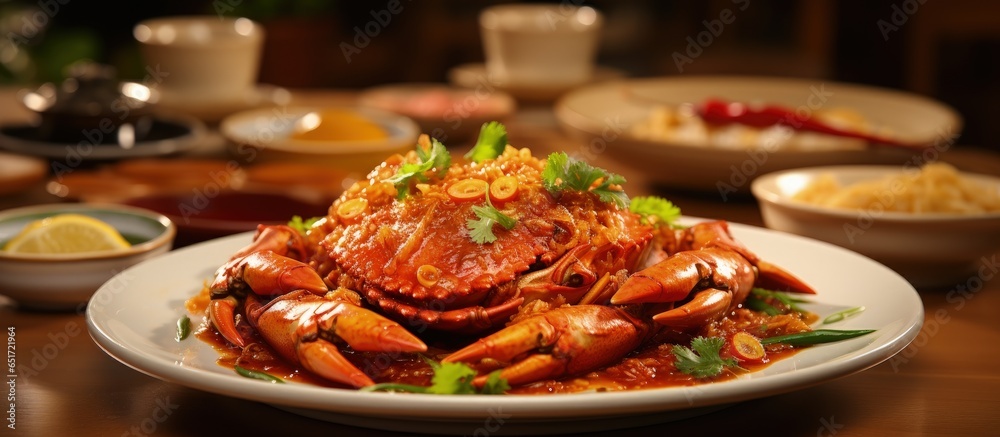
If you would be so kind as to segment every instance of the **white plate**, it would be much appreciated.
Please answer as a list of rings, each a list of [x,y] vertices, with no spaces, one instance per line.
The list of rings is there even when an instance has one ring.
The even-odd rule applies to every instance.
[[[420,127],[410,118],[387,111],[368,107],[338,106],[323,107],[309,106],[283,106],[244,111],[226,117],[220,125],[220,131],[227,140],[230,154],[238,160],[249,162],[302,162],[332,166],[339,169],[364,174],[382,162],[387,156],[412,150],[420,133]],[[311,113],[335,109],[351,111],[382,128],[387,134],[386,138],[363,140],[305,140],[292,138],[298,122]]]
[[[850,108],[873,125],[889,129],[902,141],[923,144],[936,144],[939,149],[948,149],[961,128],[963,120],[953,109],[939,102],[913,94],[866,86],[817,80],[727,76],[684,76],[677,77],[615,81],[583,87],[566,94],[556,104],[556,116],[562,128],[572,135],[587,142],[594,153],[599,153],[643,171],[657,182],[676,187],[706,191],[716,191],[723,195],[734,192],[749,193],[749,184],[755,177],[772,171],[809,166],[841,164],[902,164],[913,158],[914,152],[886,147],[865,149],[748,151],[677,144],[636,138],[628,134],[630,127],[647,119],[656,105],[649,102],[661,102],[666,105],[699,104],[712,97],[729,101],[773,104],[793,108]]]
[[[176,320],[186,313],[183,302],[196,293],[214,270],[251,239],[249,232],[185,248],[124,271],[94,294],[86,316],[92,337],[109,355],[142,372],[164,380],[223,395],[268,403],[308,416],[360,426],[394,430],[472,434],[481,428],[493,432],[498,416],[504,420],[501,433],[597,431],[674,420],[718,408],[728,404],[795,390],[868,369],[902,350],[918,333],[924,317],[920,297],[903,278],[881,265],[848,250],[817,241],[754,227],[732,224],[733,233],[762,256],[792,271],[819,290],[811,309],[822,315],[863,304],[867,311],[830,327],[838,329],[878,329],[874,334],[842,342],[813,347],[739,379],[697,386],[618,392],[553,395],[447,396],[360,392],[298,384],[274,385],[244,378],[216,364],[217,352],[209,345],[192,338],[178,344],[174,339]],[[192,317],[192,323],[201,323],[201,317]]]

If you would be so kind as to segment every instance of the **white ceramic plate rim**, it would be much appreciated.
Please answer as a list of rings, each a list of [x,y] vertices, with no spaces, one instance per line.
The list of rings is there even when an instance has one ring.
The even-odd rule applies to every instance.
[[[796,390],[855,373],[879,364],[904,348],[918,333],[923,321],[923,306],[915,290],[900,276],[880,264],[848,250],[814,240],[755,227],[732,224],[734,234],[768,260],[786,266],[819,289],[818,303],[824,313],[864,304],[868,311],[830,327],[838,329],[879,329],[876,333],[847,341],[811,348],[740,379],[689,387],[680,387],[620,392],[555,395],[447,396],[360,392],[298,384],[275,385],[247,379],[215,364],[217,353],[210,346],[193,338],[177,344],[173,338],[176,320],[185,313],[184,303],[231,253],[248,242],[252,233],[240,234],[184,248],[126,270],[99,289],[91,299],[86,316],[91,336],[107,353],[128,366],[159,379],[223,395],[284,406],[374,417],[418,418],[422,420],[466,421],[488,417],[499,408],[516,420],[554,421],[688,409],[736,402]]]
[[[824,166],[778,171],[759,176],[751,184],[751,191],[759,200],[795,210],[804,211],[848,219],[856,218],[863,211],[857,211],[824,207],[791,200],[789,196],[778,189],[777,182],[783,178],[801,176],[806,180],[811,181],[822,175],[829,174],[842,184],[851,184],[857,182],[874,180],[901,173],[906,169],[900,166],[872,166]],[[988,221],[1000,219],[1000,212],[993,212],[977,214],[941,213],[909,213],[887,211],[879,213],[879,220],[910,223],[929,222],[967,222]],[[962,176],[983,185],[995,187],[1000,193],[1000,178],[988,175],[967,173],[962,172]]]
[[[748,76],[705,75],[697,76],[632,79],[603,83],[580,88],[565,95],[556,103],[556,113],[562,121],[580,130],[600,135],[604,132],[593,132],[593,122],[601,123],[600,118],[611,108],[626,106],[648,106],[651,110],[652,104],[642,105],[637,102],[631,104],[618,92],[613,92],[597,114],[580,109],[576,101],[589,95],[606,93],[609,88],[636,87],[651,87],[655,89],[683,89],[691,87],[713,90],[711,95],[703,95],[702,99],[724,95],[728,89],[742,90],[759,87],[781,90],[808,90],[819,85],[828,86],[837,92],[829,92],[834,99],[874,100],[906,102],[911,106],[926,110],[933,110],[940,119],[940,124],[937,129],[926,129],[926,136],[914,137],[912,132],[896,128],[896,134],[904,141],[923,144],[931,144],[938,140],[950,140],[949,132],[960,132],[963,124],[962,117],[952,108],[940,102],[912,93],[859,84],[818,80]],[[666,147],[704,148],[700,146],[636,138],[626,133],[626,137],[631,141]],[[853,149],[831,150],[781,150],[771,153],[811,153],[849,151]],[[732,150],[712,147],[705,150],[724,152]],[[792,102],[767,102],[791,106]],[[758,96],[757,100],[767,101],[768,96]],[[678,101],[673,103],[700,103],[700,102]],[[859,112],[865,108],[853,108]],[[746,152],[737,148],[736,152]]]

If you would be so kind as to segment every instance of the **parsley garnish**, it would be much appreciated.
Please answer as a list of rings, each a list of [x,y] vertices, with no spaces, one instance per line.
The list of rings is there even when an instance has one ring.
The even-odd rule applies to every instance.
[[[726,367],[738,367],[738,363],[734,358],[722,359],[719,354],[724,344],[724,339],[717,337],[697,337],[692,340],[690,349],[680,345],[673,345],[672,352],[675,357],[675,367],[682,372],[699,378],[712,377],[721,374]]]
[[[305,235],[308,231],[321,217],[315,217],[304,220],[299,215],[294,215],[287,225],[301,234]]]
[[[571,158],[564,152],[549,154],[542,176],[545,187],[552,194],[568,189],[597,194],[601,201],[614,204],[623,209],[628,206],[629,200],[625,192],[621,189],[620,185],[626,182],[624,177],[590,165],[585,162]]]
[[[446,174],[451,162],[451,157],[449,153],[442,143],[435,139],[429,139],[429,150],[419,145],[415,148],[419,162],[415,163],[406,163],[402,164],[395,175],[385,181],[395,185],[398,192],[397,197],[402,200],[409,191],[409,185],[411,180],[415,178],[421,181],[426,181],[427,177],[426,172],[436,168],[435,175],[440,177]]]
[[[425,357],[420,357],[430,365],[434,373],[431,385],[426,387],[407,384],[391,383],[382,383],[362,388],[361,391],[402,391],[415,393],[438,394],[502,394],[511,387],[506,380],[499,376],[499,370],[493,372],[488,375],[486,383],[482,389],[477,390],[472,382],[478,373],[465,363],[439,363]]]
[[[642,222],[648,224],[654,224],[658,226],[672,226],[675,221],[681,216],[681,209],[668,200],[659,197],[651,196],[644,196],[631,199],[629,206],[630,211],[642,216]],[[655,221],[649,219],[655,217]]]
[[[467,219],[467,227],[470,231],[470,237],[478,244],[493,243],[497,238],[493,232],[493,225],[498,223],[506,229],[511,230],[515,225],[517,220],[502,213],[487,202],[485,205],[477,206],[472,206],[472,210],[479,219]]]
[[[483,124],[479,136],[475,145],[464,157],[477,163],[495,158],[501,155],[508,143],[506,129],[504,125],[496,121],[493,121]]]

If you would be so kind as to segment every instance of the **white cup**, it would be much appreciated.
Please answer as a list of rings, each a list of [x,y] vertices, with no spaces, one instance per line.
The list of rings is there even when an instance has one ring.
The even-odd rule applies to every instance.
[[[603,17],[599,12],[590,7],[580,7],[567,4],[537,5],[496,5],[483,10],[479,17],[479,21],[486,60],[486,71],[500,82],[521,85],[562,85],[586,82],[593,73],[594,64]]]
[[[152,19],[141,22],[134,27],[133,32],[149,70],[153,71],[154,80],[163,82],[153,83],[165,98],[181,98],[200,101],[229,101],[243,98],[256,84],[264,38],[263,27],[247,18],[220,18],[216,16],[183,16]]]

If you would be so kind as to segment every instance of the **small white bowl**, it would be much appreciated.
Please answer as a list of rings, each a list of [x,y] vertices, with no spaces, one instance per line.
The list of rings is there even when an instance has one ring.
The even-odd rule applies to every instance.
[[[392,153],[404,153],[414,148],[420,129],[414,121],[404,116],[373,108],[332,107],[328,108],[310,107],[277,107],[240,112],[224,119],[220,126],[220,130],[229,143],[229,153],[237,160],[247,164],[266,162],[304,162],[327,165],[345,171],[366,174]],[[376,140],[340,141],[298,140],[291,138],[297,123],[308,115],[325,109],[345,109],[353,111],[384,129],[388,133],[388,138]]]
[[[1000,251],[1000,213],[966,214],[884,212],[876,209],[858,211],[819,206],[791,200],[792,196],[822,175],[830,175],[842,186],[902,173],[905,169],[901,166],[826,166],[782,171],[766,174],[754,180],[751,186],[752,192],[759,202],[764,223],[767,227],[830,242],[858,252],[884,264],[902,275],[915,286],[927,288],[964,286],[971,287],[978,286],[996,274],[996,256]],[[964,173],[965,177],[1000,191],[1000,178]]]
[[[132,245],[128,250],[74,254],[16,254],[0,251],[0,293],[18,302],[21,307],[54,310],[74,309],[87,301],[101,285],[128,267],[171,250],[177,227],[165,216],[145,209],[115,205],[85,204],[50,204],[11,209],[0,212],[0,247],[32,221],[55,215],[71,213],[86,215],[104,221],[119,231]]]

